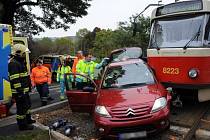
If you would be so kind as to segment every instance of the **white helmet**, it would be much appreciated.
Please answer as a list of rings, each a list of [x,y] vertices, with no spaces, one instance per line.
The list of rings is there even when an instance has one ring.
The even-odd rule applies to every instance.
[[[28,48],[27,48],[22,44],[15,44],[13,48],[12,49],[12,54],[14,55],[23,56],[23,54],[27,51],[29,51]]]

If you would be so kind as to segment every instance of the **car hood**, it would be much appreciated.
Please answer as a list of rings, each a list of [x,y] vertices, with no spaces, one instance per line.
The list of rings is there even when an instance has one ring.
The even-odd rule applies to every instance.
[[[155,99],[159,98],[161,95],[160,91],[158,90],[158,86],[155,84],[151,85],[150,85],[138,87],[123,89],[102,89],[99,91],[100,93],[97,100],[97,105],[103,105],[107,107],[121,106],[125,106],[135,104],[142,104],[155,101]]]

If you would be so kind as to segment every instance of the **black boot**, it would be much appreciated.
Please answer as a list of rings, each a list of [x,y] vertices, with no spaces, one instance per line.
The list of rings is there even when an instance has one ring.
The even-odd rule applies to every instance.
[[[31,118],[31,114],[27,114],[26,117],[27,123],[29,124],[36,123],[36,120],[35,120]]]
[[[42,101],[41,104],[42,102],[42,106],[46,106],[47,105],[47,101]]]
[[[49,96],[47,99],[49,101],[51,101],[55,99]]]
[[[20,131],[29,130],[33,130],[34,126],[33,128],[33,125],[19,125],[19,129]]]
[[[27,124],[27,122],[26,118],[22,119],[17,119],[17,123],[20,131],[29,130],[33,130],[34,127],[31,125]]]

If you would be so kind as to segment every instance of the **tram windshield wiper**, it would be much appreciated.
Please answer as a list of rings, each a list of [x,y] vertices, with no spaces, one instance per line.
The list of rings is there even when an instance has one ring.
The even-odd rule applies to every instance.
[[[190,45],[190,43],[200,36],[201,30],[201,26],[200,24],[198,31],[194,34],[196,35],[192,36],[192,38],[187,42],[183,48],[185,51],[189,45]]]

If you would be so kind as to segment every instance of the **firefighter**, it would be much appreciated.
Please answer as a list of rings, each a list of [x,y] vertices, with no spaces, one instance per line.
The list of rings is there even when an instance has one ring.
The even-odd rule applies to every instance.
[[[36,67],[32,69],[31,75],[31,79],[33,88],[37,87],[36,88],[40,96],[41,100],[41,102],[42,106],[48,105],[47,104],[47,100],[52,100],[54,99],[49,96],[49,89],[48,85],[52,84],[51,83],[51,74],[48,68],[44,66],[43,65],[43,61],[40,59],[39,58],[36,62]]]
[[[29,90],[31,85],[30,80],[25,63],[25,53],[27,50],[27,49],[24,45],[20,44],[15,44],[12,53],[12,57],[9,61],[8,67],[9,77],[11,86],[12,96],[14,100],[15,98],[17,108],[16,117],[19,130],[32,130],[33,128],[32,123],[35,123],[35,120],[31,119],[31,115],[30,111],[31,103],[29,95]]]
[[[70,88],[71,84],[71,77],[70,75],[66,75],[64,74],[71,73],[71,67],[67,65],[68,58],[65,59],[63,56],[60,61],[61,61],[61,67],[60,65],[57,71],[57,82],[60,82],[60,91],[61,89],[60,95],[60,99],[61,101],[65,99],[65,93],[64,95],[65,88],[66,86],[66,90],[69,90],[71,87]]]

